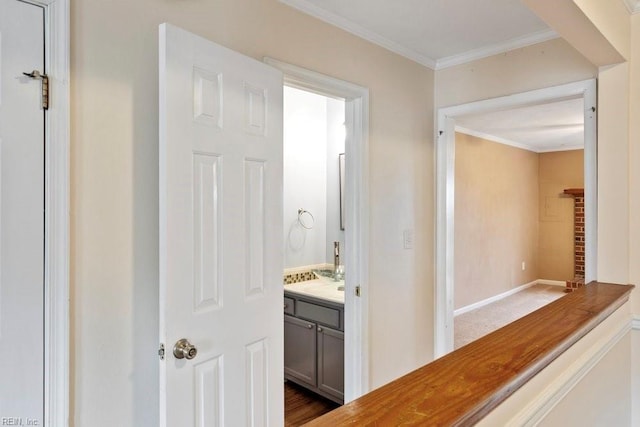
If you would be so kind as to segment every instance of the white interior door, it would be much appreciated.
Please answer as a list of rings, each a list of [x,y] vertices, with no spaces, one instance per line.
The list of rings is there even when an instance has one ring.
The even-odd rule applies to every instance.
[[[283,424],[283,345],[282,144],[282,73],[273,68],[170,25],[162,24],[160,30],[160,338],[167,350],[161,363],[161,420],[163,426],[279,426]],[[198,351],[194,359],[177,358],[173,351],[175,342],[185,337]]]
[[[43,425],[43,350],[44,190],[44,113],[41,107],[41,83],[24,76],[23,72],[44,71],[44,15],[43,8],[15,0],[0,0],[0,425]]]

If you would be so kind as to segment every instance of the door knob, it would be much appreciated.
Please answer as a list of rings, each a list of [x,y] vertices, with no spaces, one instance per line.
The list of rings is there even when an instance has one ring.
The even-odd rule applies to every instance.
[[[173,351],[174,356],[178,359],[182,359],[184,358],[190,360],[196,357],[197,353],[197,348],[190,343],[186,338],[178,340],[174,346]]]

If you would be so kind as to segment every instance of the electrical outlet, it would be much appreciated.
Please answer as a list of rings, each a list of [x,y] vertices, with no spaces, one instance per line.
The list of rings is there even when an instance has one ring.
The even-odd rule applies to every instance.
[[[405,249],[413,249],[414,243],[414,234],[413,230],[409,229],[403,231],[404,250]]]
[[[526,265],[525,261],[522,261],[522,266],[521,264],[522,271],[525,271],[526,269]]]

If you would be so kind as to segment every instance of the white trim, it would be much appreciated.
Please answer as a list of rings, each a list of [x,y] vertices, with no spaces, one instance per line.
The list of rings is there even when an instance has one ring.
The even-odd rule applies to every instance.
[[[369,153],[368,144],[369,122],[369,89],[360,86],[270,58],[265,58],[264,62],[282,71],[284,75],[284,83],[289,86],[345,99],[345,125],[347,129],[346,158],[346,215],[345,246],[352,249],[345,252],[345,265],[358,267],[349,271],[345,278],[345,403],[353,400],[368,392],[370,386],[369,382],[368,291],[369,260],[368,253],[369,223]],[[361,291],[361,297],[355,297],[355,289],[359,284]]]
[[[559,147],[552,147],[543,149],[523,143],[518,142],[497,136],[456,125],[455,130],[456,132],[480,138],[501,144],[506,145],[536,153],[541,153],[576,150],[585,148],[582,144],[576,145],[566,145]]]
[[[632,318],[632,324],[631,322],[632,328],[632,329],[636,330],[640,330],[640,315],[634,315]]]
[[[640,12],[640,0],[623,0],[624,3],[628,10],[631,14],[635,14]]]
[[[45,8],[45,64],[50,86],[50,106],[46,113],[45,136],[47,147],[45,159],[45,215],[44,322],[44,427],[69,426],[69,275],[70,255],[69,251],[70,159],[70,0],[25,0],[30,3]]]
[[[48,146],[46,160],[45,269],[45,426],[69,426],[69,274],[70,256],[69,251],[70,143],[70,0],[47,0],[47,35],[48,43],[47,72],[49,76],[51,100],[47,116],[47,138]]]
[[[584,147],[584,179],[585,213],[585,284],[597,279],[597,249],[598,245],[597,224],[598,215],[597,182],[598,167],[597,156],[597,110],[598,106],[597,97],[597,83],[595,79],[584,81],[583,95],[584,97]]]
[[[69,251],[70,159],[70,0],[26,0],[45,9],[45,64],[50,86],[50,105],[46,115],[45,137],[47,148],[45,159],[45,218],[44,323],[44,427],[69,426],[69,275],[70,255]]]
[[[458,309],[454,310],[454,317],[468,312],[482,307],[517,293],[535,285],[539,283],[536,279],[534,281],[524,284],[505,292],[466,306]]]
[[[596,106],[596,80],[592,79],[583,81],[455,106],[440,108],[437,112],[436,145],[436,275],[434,354],[436,358],[453,350],[453,344],[454,246],[455,130],[455,117],[464,115],[543,103],[573,97],[584,97],[585,115],[585,199],[586,209],[585,228],[586,246],[585,251],[586,269],[585,274],[587,282],[596,279],[597,241],[597,205],[596,112],[590,109]]]
[[[400,44],[380,35],[357,24],[352,21],[318,6],[306,0],[280,0],[280,2],[300,11],[341,29],[388,50],[418,63],[432,69],[436,69],[436,61],[432,58],[421,54]]]
[[[555,31],[548,29],[526,35],[502,42],[476,49],[460,54],[442,58],[437,60],[435,69],[438,70],[466,63],[491,56],[518,49],[560,37]]]
[[[624,322],[620,326],[597,341],[585,352],[580,355],[573,363],[558,376],[521,411],[507,423],[507,425],[520,426],[537,426],[550,411],[584,378],[631,329],[631,322]]]
[[[551,285],[555,286],[566,287],[566,281],[562,281],[543,279],[538,279],[537,282],[538,284],[545,285]]]

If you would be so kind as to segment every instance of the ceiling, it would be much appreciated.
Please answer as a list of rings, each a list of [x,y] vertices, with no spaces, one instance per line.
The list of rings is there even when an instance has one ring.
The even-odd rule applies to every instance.
[[[282,2],[433,69],[440,69],[493,55],[558,37],[554,32],[519,0],[322,0],[279,0]]]
[[[536,152],[561,151],[575,149],[580,149],[584,147],[584,114],[583,99],[579,98],[504,110],[456,117],[456,131],[472,135]]]

